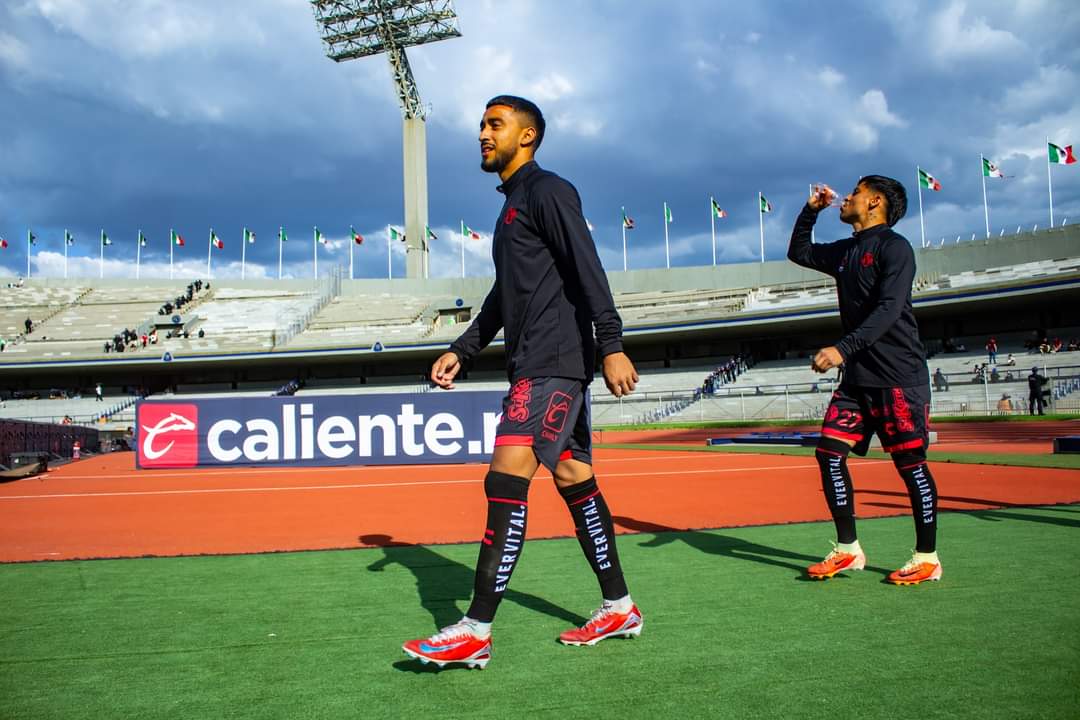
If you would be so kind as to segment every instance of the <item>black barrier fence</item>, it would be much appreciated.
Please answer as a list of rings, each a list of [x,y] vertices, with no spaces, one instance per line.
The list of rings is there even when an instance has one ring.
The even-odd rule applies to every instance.
[[[0,465],[12,466],[12,454],[36,452],[64,458],[71,458],[73,444],[78,441],[82,450],[98,453],[100,442],[98,429],[74,425],[63,425],[4,419],[0,421]]]

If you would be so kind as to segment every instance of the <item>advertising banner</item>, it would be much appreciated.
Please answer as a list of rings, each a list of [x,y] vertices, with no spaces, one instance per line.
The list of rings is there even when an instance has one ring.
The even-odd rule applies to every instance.
[[[489,462],[501,409],[502,391],[440,391],[428,393],[375,394],[320,396],[246,397],[139,401],[136,407],[138,469],[214,466],[333,466]]]

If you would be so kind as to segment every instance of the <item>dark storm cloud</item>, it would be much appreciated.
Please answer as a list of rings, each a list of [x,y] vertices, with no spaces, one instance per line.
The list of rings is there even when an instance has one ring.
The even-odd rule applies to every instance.
[[[1077,12],[1062,3],[983,3],[831,4],[825,12],[785,3],[622,3],[458,1],[462,38],[409,51],[422,96],[431,106],[428,127],[430,213],[437,274],[459,273],[459,221],[486,235],[467,244],[469,274],[488,273],[487,242],[500,201],[495,177],[479,172],[476,135],[484,100],[505,91],[536,99],[550,122],[540,162],[576,183],[608,268],[621,269],[620,207],[625,205],[639,226],[629,234],[631,268],[664,265],[662,205],[666,200],[675,215],[670,231],[673,266],[711,263],[708,197],[713,194],[730,217],[716,221],[721,262],[753,261],[758,255],[757,191],[764,192],[776,210],[765,218],[768,257],[779,258],[809,182],[825,181],[844,191],[866,172],[894,175],[909,187],[912,210],[897,228],[918,245],[919,229],[914,179],[917,162],[941,180],[943,192],[924,194],[927,236],[935,241],[984,232],[979,153],[994,159],[1011,178],[987,181],[993,229],[1047,222],[1045,138],[1080,145]],[[98,231],[104,226],[116,243],[107,274],[124,274],[140,227],[153,241],[144,262],[167,263],[170,226],[186,234],[185,262],[204,262],[209,226],[227,241],[214,266],[232,274],[244,225],[258,233],[247,260],[276,276],[278,226],[287,227],[286,274],[310,273],[311,230],[316,223],[334,241],[325,258],[346,263],[349,225],[366,235],[356,254],[358,276],[386,275],[385,226],[402,218],[400,117],[385,59],[373,58],[337,65],[325,58],[308,4],[286,0],[240,4],[37,0],[0,7],[0,232],[10,243],[0,261],[12,274],[25,268],[25,228],[33,227],[54,268],[65,226],[79,239],[72,252],[96,260]],[[1080,165],[1054,167],[1055,217],[1080,219]],[[839,237],[847,230],[831,214],[823,219],[818,237]]]

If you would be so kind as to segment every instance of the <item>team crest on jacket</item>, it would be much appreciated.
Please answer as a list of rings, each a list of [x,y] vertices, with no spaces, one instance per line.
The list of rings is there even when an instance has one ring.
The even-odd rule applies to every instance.
[[[509,207],[507,211],[504,218],[504,225],[511,225],[516,217],[517,211],[516,207]]]
[[[866,252],[862,257],[860,262],[862,267],[869,267],[873,265],[874,261],[874,257],[872,253]]]

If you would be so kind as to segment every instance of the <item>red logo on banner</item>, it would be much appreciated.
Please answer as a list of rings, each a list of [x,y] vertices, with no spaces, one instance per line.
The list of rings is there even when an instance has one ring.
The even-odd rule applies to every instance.
[[[140,404],[137,420],[138,430],[138,456],[139,466],[144,468],[167,467],[191,467],[196,465],[198,460],[198,410],[195,404]]]

